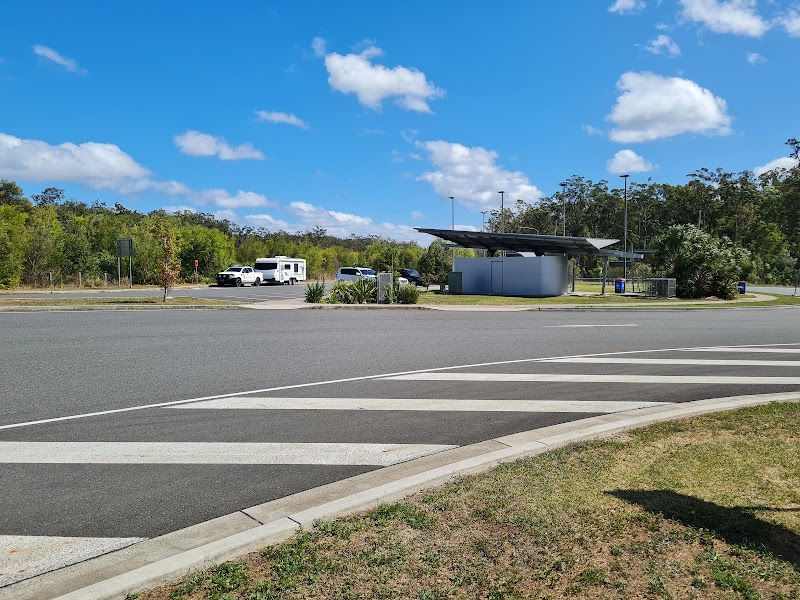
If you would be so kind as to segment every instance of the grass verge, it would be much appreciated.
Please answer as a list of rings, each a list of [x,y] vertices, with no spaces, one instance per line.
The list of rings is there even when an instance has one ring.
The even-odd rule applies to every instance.
[[[175,584],[140,593],[140,600],[264,600],[278,598],[493,598],[698,598],[791,599],[800,595],[800,404],[769,405],[652,426],[600,441],[580,444],[501,466],[481,475],[460,478],[449,484],[358,515],[323,523],[283,544],[196,573]]]
[[[178,306],[185,305],[235,305],[241,303],[232,301],[187,297],[171,297],[165,301],[160,297],[129,297],[81,298],[28,298],[24,299],[8,298],[0,298],[0,306],[86,306],[109,305],[174,305]]]
[[[452,295],[427,292],[420,295],[419,304],[440,305],[517,306],[528,305],[532,306],[543,305],[616,306],[645,306],[649,308],[699,307],[706,308],[769,306],[800,306],[800,297],[786,296],[776,296],[771,300],[756,300],[754,295],[745,295],[735,302],[719,300],[701,303],[696,300],[672,299],[655,299],[643,297],[614,295],[613,293],[605,296],[562,296],[546,298],[470,295]]]

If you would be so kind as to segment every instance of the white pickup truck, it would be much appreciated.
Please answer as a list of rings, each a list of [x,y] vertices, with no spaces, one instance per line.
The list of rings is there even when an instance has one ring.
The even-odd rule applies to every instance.
[[[247,266],[231,266],[226,270],[216,274],[217,285],[222,286],[231,285],[239,287],[245,284],[249,284],[253,286],[259,286],[261,283],[261,275],[251,267]]]

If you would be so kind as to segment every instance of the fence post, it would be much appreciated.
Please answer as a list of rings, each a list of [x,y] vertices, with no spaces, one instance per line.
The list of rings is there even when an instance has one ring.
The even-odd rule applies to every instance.
[[[79,288],[82,287],[82,276],[81,272],[78,272],[79,278]]]

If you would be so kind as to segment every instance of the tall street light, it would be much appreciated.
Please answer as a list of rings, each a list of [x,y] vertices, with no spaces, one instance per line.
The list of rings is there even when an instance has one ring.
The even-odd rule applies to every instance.
[[[452,219],[451,223],[453,232],[455,230],[454,217],[454,196],[450,196],[449,198],[451,201],[451,215]],[[451,263],[451,270],[455,271],[454,270],[455,247],[452,248]]]
[[[504,191],[500,191],[498,192],[501,196],[501,233],[505,233],[504,226]],[[505,257],[505,250],[502,251],[502,256]]]
[[[483,210],[485,211],[480,211],[482,215],[482,232],[485,232],[485,217],[486,213],[491,212],[487,210]]]
[[[565,236],[566,209],[566,182],[561,182],[562,192],[562,236]]]
[[[624,214],[623,237],[623,251],[627,253],[627,180],[629,176],[628,174],[620,175],[620,177],[624,179]],[[623,279],[627,280],[627,257],[623,256]]]

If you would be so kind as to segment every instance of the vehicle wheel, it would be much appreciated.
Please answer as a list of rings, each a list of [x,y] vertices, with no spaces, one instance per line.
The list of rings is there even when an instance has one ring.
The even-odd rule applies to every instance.
[[[296,283],[296,279],[292,278],[290,280],[290,285],[295,285]]]
[[[260,279],[258,278],[257,277],[253,284],[253,286],[258,287],[260,284]]]
[[[235,285],[236,287],[240,287],[242,286],[242,282],[241,278],[237,278],[235,281]]]

